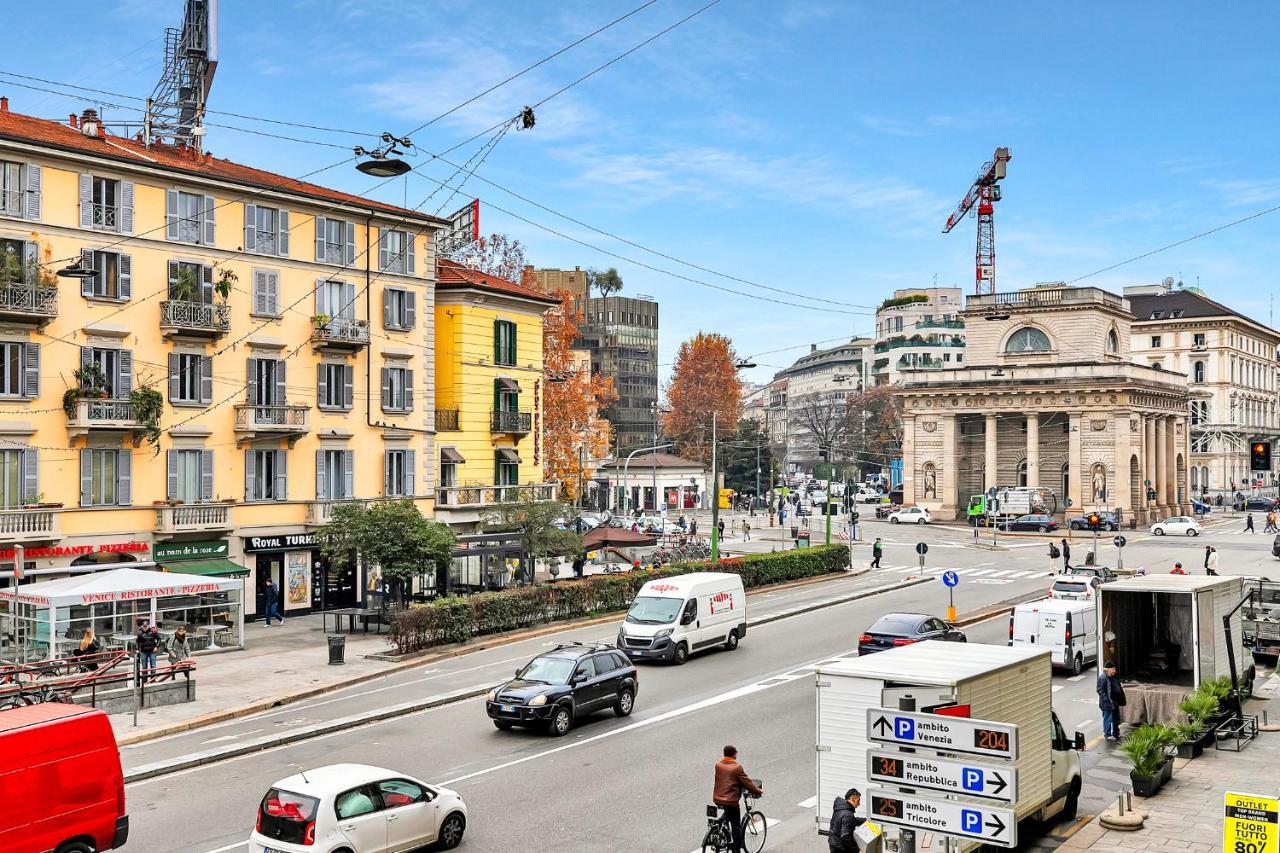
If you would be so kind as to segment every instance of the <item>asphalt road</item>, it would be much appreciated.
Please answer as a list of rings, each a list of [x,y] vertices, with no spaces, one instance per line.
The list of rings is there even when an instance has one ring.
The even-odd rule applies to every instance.
[[[767,794],[761,804],[772,820],[768,850],[820,851],[826,848],[814,829],[814,703],[810,666],[851,652],[858,632],[881,614],[894,610],[924,610],[941,614],[946,604],[943,586],[930,583],[797,615],[754,628],[736,652],[714,652],[694,659],[685,667],[642,666],[636,713],[626,721],[601,713],[558,741],[527,732],[497,732],[485,717],[479,698],[136,783],[127,787],[134,832],[127,849],[154,851],[242,851],[258,799],[272,782],[303,768],[348,760],[388,766],[461,791],[473,813],[465,849],[681,852],[696,848],[703,829],[702,807],[709,798],[711,767],[725,741],[737,743],[748,771],[764,780]],[[871,524],[867,534],[886,538],[886,567],[871,577],[750,599],[749,617],[819,600],[836,586],[876,585],[919,572],[912,547],[921,538],[931,543],[925,573],[952,568],[962,572],[957,605],[962,612],[1048,586],[1044,540],[1009,540],[1010,550],[992,552],[971,547],[966,531],[902,528]],[[494,683],[552,637],[451,661],[443,672],[411,671],[400,684],[374,682],[330,698],[283,709],[124,751],[126,764],[143,763],[262,727],[284,728],[343,707],[373,707],[407,691],[424,695],[449,683]],[[1252,574],[1271,564],[1270,539],[1214,532],[1186,543],[1129,534],[1126,563],[1155,570],[1179,557],[1194,571],[1206,543],[1220,546],[1223,573]],[[1080,679],[1055,676],[1055,706],[1065,727],[1095,741],[1100,730],[1089,673]],[[998,619],[969,629],[971,641],[1003,642],[1008,622]],[[1089,784],[1087,770],[1082,812],[1094,812],[1110,800],[1114,792]],[[612,625],[585,630],[588,638],[613,637]]]

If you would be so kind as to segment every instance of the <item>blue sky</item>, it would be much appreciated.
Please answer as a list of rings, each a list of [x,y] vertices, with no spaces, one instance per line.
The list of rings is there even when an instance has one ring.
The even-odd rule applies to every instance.
[[[542,266],[618,266],[630,293],[650,293],[662,303],[662,361],[669,362],[681,340],[700,330],[727,333],[744,355],[795,345],[797,349],[760,357],[751,378],[764,379],[816,342],[872,330],[871,309],[895,287],[950,283],[973,288],[973,221],[944,236],[940,226],[997,144],[1014,150],[996,220],[999,289],[1070,279],[1280,203],[1276,152],[1280,72],[1274,60],[1280,29],[1273,4],[1239,2],[1221,10],[1189,2],[1094,4],[879,3],[724,0],[681,27],[543,106],[534,129],[505,136],[479,174],[546,206],[681,260],[784,291],[786,296],[680,265],[606,238],[474,180],[469,188],[482,198],[484,231],[504,231],[524,241],[531,261]],[[222,0],[221,59],[210,108],[356,130],[405,132],[628,10],[642,0],[370,3],[364,0]],[[179,21],[180,0],[65,1],[25,24],[27,37],[9,45],[0,68],[145,97],[159,75],[161,30]],[[1110,289],[1175,276],[1266,322],[1280,253],[1278,213],[1085,280]],[[660,0],[632,18],[413,137],[427,151],[442,151],[518,111],[692,12],[706,0]],[[342,151],[211,128],[207,146],[213,153],[296,176],[334,162]],[[721,292],[621,261],[495,210],[490,203],[602,248],[698,279],[787,303],[778,304]],[[1,83],[15,111],[57,118],[86,104]],[[415,174],[376,193],[382,199],[416,206],[436,185]],[[344,165],[315,180],[362,193],[374,182]],[[360,137],[310,131],[280,131],[333,143],[358,144]],[[453,171],[436,162],[423,170],[441,180]],[[476,142],[451,156],[464,159],[482,143]],[[133,115],[106,107],[107,118]],[[263,127],[216,116],[212,121]]]

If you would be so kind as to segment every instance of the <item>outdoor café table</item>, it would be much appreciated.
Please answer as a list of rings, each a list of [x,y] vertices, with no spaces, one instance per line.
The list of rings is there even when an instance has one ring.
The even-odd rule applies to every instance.
[[[381,631],[380,611],[376,609],[360,608],[345,608],[322,612],[322,627],[328,623],[325,617],[332,615],[334,619],[334,633],[341,633],[340,623],[342,616],[347,618],[347,633],[354,633],[355,620],[360,619],[363,626],[363,632],[368,633],[370,619],[380,619],[377,623],[377,634]]]
[[[224,629],[225,626],[213,624],[215,625],[204,625],[198,626],[198,630],[209,633],[209,644],[207,647],[208,650],[220,650],[220,647],[216,643],[216,633]]]

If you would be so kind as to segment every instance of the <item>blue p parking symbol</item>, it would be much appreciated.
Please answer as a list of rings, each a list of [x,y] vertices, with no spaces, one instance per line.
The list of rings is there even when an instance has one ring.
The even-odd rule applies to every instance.
[[[962,773],[962,786],[966,791],[981,792],[983,789],[983,770],[975,768],[963,768]]]
[[[907,718],[895,718],[895,737],[900,740],[914,740],[914,720]]]
[[[983,829],[983,822],[982,813],[978,811],[966,809],[961,809],[960,813],[961,817],[961,830],[966,833],[980,835]]]

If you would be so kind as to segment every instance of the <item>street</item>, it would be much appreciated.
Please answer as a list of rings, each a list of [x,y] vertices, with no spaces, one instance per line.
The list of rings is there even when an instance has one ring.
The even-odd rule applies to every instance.
[[[947,599],[942,584],[930,582],[782,618],[753,628],[737,652],[713,651],[681,667],[641,665],[637,710],[629,720],[599,713],[559,741],[531,732],[497,732],[486,719],[480,699],[473,699],[130,784],[127,791],[135,828],[128,847],[141,850],[228,851],[243,849],[257,802],[272,782],[302,768],[347,761],[388,766],[458,790],[470,805],[472,818],[464,848],[484,850],[522,849],[627,850],[682,853],[699,846],[713,765],[724,742],[736,743],[749,773],[764,780],[762,807],[771,820],[768,850],[825,850],[814,830],[813,692],[811,668],[822,661],[851,654],[858,633],[879,615],[896,610],[944,613]],[[962,529],[934,527],[903,529],[872,521],[863,537],[881,535],[887,548],[883,569],[868,576],[751,598],[749,614],[752,621],[908,578],[918,572],[914,543],[927,541],[926,575],[954,568],[961,576],[956,602],[961,613],[1048,588],[1045,539],[1008,537],[1006,552],[975,549]],[[617,629],[612,622],[470,655],[304,703],[122,750],[126,770],[228,743],[437,692],[496,683],[531,655],[562,639],[611,641]],[[1206,542],[1221,547],[1223,574],[1254,574],[1270,567],[1269,537],[1241,537],[1233,530],[1212,529],[1198,539],[1183,542],[1130,533],[1125,562],[1162,572],[1177,558],[1196,573]],[[1067,731],[1081,730],[1096,752],[1100,729],[1091,670],[1075,678],[1055,675],[1054,704]],[[1095,813],[1115,796],[1113,787],[1090,784],[1087,759],[1081,815]],[[1008,621],[1001,616],[966,629],[971,642],[1004,643]],[[866,557],[867,546],[855,546],[855,566]],[[1114,547],[1108,541],[1099,562],[1108,562]]]

